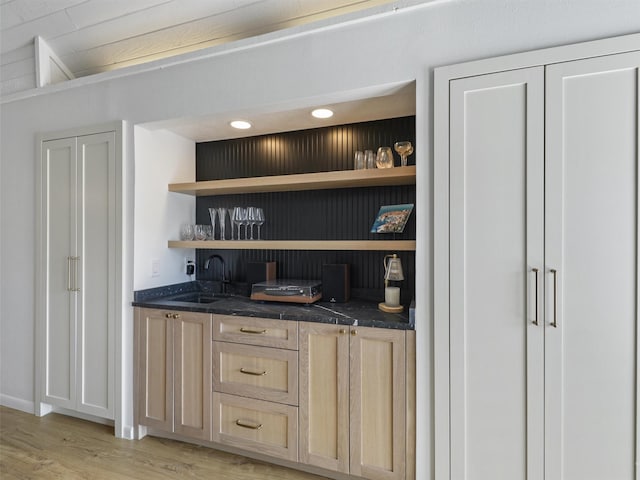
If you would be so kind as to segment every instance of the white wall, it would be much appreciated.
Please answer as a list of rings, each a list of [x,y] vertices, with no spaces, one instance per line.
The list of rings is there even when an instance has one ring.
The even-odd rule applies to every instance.
[[[166,131],[150,131],[136,125],[134,132],[136,175],[135,180],[134,285],[134,290],[138,290],[188,281],[196,278],[185,275],[184,258],[195,260],[195,251],[191,249],[168,249],[166,241],[170,239],[179,240],[179,227],[182,222],[195,223],[195,197],[187,195],[169,192],[166,186],[170,183],[195,181],[195,142]],[[152,276],[152,261],[158,262],[158,276]]]
[[[396,12],[304,33],[308,28],[294,28],[291,39],[282,33],[239,43],[243,48],[232,51],[229,46],[210,49],[202,59],[184,63],[162,60],[163,69],[134,68],[48,87],[29,98],[18,97],[1,104],[1,201],[0,286],[0,402],[27,405],[33,402],[33,334],[35,133],[121,119],[128,120],[127,138],[133,138],[133,124],[189,116],[288,108],[348,98],[350,92],[388,83],[417,80],[417,116],[416,157],[418,165],[417,203],[421,212],[417,220],[417,270],[418,479],[429,478],[432,469],[431,348],[432,236],[431,159],[432,71],[435,66],[640,31],[640,2],[633,0],[463,0],[435,2],[404,10],[402,0]],[[167,237],[147,239],[149,249],[166,245]],[[135,258],[135,272],[148,270],[148,259]],[[135,157],[136,182],[146,172]],[[127,146],[129,162],[135,159],[131,142]],[[126,202],[132,217],[133,203]],[[129,337],[122,341],[129,348]]]

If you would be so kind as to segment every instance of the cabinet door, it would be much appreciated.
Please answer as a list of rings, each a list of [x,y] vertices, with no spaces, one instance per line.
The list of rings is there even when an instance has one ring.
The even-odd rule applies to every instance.
[[[43,203],[46,207],[43,223],[45,274],[44,292],[46,305],[43,311],[45,319],[44,326],[45,350],[44,369],[45,373],[43,401],[64,408],[75,409],[76,402],[76,306],[72,274],[73,259],[76,255],[76,152],[76,138],[68,138],[43,142],[42,149],[42,189]]]
[[[546,78],[547,98],[546,213],[547,319],[545,323],[546,459],[546,480],[630,480],[636,477],[637,414],[638,282],[638,125],[639,97],[638,88],[640,52],[635,52],[547,66]]]
[[[137,331],[138,335],[137,344],[138,366],[137,365],[138,410],[137,415],[139,424],[171,432],[173,428],[173,322],[172,318],[173,312],[150,309],[136,309]]]
[[[449,158],[450,178],[449,261],[450,267],[449,318],[437,318],[449,341],[437,343],[436,348],[448,348],[450,439],[438,437],[436,449],[450,447],[450,455],[437,455],[448,462],[450,470],[442,477],[458,480],[506,479],[511,480],[541,480],[543,472],[543,329],[542,324],[543,216],[544,77],[542,68],[531,68],[456,80],[450,83],[450,131]]]
[[[76,258],[73,263],[78,313],[77,338],[78,363],[77,367],[78,395],[77,410],[86,413],[106,418],[114,419],[115,349],[114,343],[116,280],[116,253],[115,132],[83,136],[77,138],[77,197],[78,201]]]
[[[299,327],[299,382],[300,462],[344,473],[349,473],[349,344],[348,327],[335,325],[300,322]]]
[[[182,312],[174,312],[174,372],[175,388],[174,392],[175,412],[175,421],[174,428],[175,432],[195,438],[210,440],[211,432],[212,353],[211,342],[212,331],[211,320],[211,315],[205,314]]]
[[[406,425],[405,421],[406,399],[405,332],[399,330],[351,327],[350,334],[350,474],[373,480],[404,480],[406,464]]]

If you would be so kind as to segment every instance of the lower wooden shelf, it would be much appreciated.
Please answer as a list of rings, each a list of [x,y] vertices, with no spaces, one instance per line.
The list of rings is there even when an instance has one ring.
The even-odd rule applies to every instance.
[[[168,248],[175,248],[217,249],[238,250],[353,250],[386,251],[416,251],[416,240],[333,240],[329,241],[317,240],[223,240],[183,241],[172,241],[168,241]]]

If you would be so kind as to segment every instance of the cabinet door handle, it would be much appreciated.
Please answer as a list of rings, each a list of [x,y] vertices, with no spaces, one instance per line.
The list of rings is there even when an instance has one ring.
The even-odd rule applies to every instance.
[[[180,314],[173,314],[173,318],[175,319],[179,319],[181,318]]]
[[[535,312],[534,319],[532,323],[535,325],[539,325],[538,316],[538,275],[539,269],[537,268],[532,268],[532,271],[535,275],[534,279],[535,283]]]
[[[558,327],[557,320],[557,269],[550,269],[550,272],[553,276],[553,321],[551,324],[552,327],[556,328]]]
[[[357,330],[353,329],[355,330],[351,330],[351,334],[352,336],[356,336],[357,334]]]
[[[72,290],[71,279],[71,262],[72,258],[73,257],[67,256],[67,270],[68,275],[67,276],[67,291],[74,291]]]
[[[268,331],[265,329],[259,330],[247,328],[245,327],[241,327],[240,330],[242,333],[257,334],[264,334]]]
[[[71,256],[73,257],[70,257],[73,262],[73,286],[71,290],[71,291],[78,292],[80,291],[80,289],[77,285],[77,281],[78,275],[77,273],[78,269],[78,264],[80,257],[76,256]]]
[[[244,374],[258,376],[263,376],[267,374],[267,371],[261,371],[253,370],[242,368],[240,368],[240,372]]]
[[[168,320],[169,319],[173,318],[173,314],[169,313],[166,313],[165,316]]]
[[[340,334],[344,334],[346,333],[346,329],[340,329],[339,332]]]
[[[261,424],[248,421],[240,420],[242,419],[237,419],[235,422],[237,426],[250,429],[257,430],[261,429],[263,425]]]

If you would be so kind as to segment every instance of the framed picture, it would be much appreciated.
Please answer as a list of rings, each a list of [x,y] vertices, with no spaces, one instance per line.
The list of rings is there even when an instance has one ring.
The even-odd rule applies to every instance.
[[[371,229],[371,233],[402,233],[409,217],[414,207],[414,204],[402,204],[398,205],[382,206],[379,211]]]

